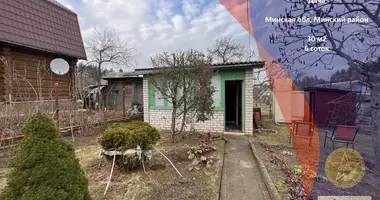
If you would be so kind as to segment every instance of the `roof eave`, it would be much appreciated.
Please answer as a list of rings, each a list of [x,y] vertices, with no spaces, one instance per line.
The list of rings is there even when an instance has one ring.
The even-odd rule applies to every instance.
[[[101,79],[107,80],[122,79],[141,79],[144,77],[104,77]]]
[[[346,90],[338,89],[330,88],[314,87],[308,87],[303,89],[305,90],[303,91],[321,91],[332,92],[336,92],[347,93],[351,92],[350,90]]]
[[[212,65],[213,70],[215,71],[234,70],[256,69],[260,69],[264,67],[264,63],[262,62],[254,62],[256,63],[248,64],[230,64],[224,65],[222,64]],[[153,68],[155,69],[150,68],[146,69],[142,68],[140,69],[136,69],[135,72],[136,74],[141,75],[145,75],[154,74],[158,72],[159,68]]]

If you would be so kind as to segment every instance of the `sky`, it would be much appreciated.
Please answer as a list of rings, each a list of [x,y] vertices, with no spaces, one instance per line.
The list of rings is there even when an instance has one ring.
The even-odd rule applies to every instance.
[[[250,0],[250,19],[252,23],[255,38],[249,35],[247,31],[239,23],[218,0],[57,0],[63,5],[77,13],[84,41],[92,34],[95,27],[99,30],[108,27],[113,28],[122,39],[131,39],[137,52],[136,63],[134,68],[142,68],[151,67],[150,57],[163,52],[173,52],[192,48],[199,50],[206,51],[218,37],[224,36],[228,36],[245,45],[250,44],[251,50],[256,53],[252,60],[260,60],[256,44],[257,40],[270,54],[273,58],[277,59],[280,55],[277,47],[269,43],[269,35],[274,32],[274,28],[271,23],[265,22],[265,17],[269,16],[276,17],[285,10],[286,4],[283,0]],[[328,79],[332,72],[347,67],[344,62],[339,61],[334,64],[334,70],[311,69],[305,73],[312,76],[316,74],[321,78]],[[242,0],[230,0],[239,2]]]
[[[62,4],[77,13],[79,20],[82,36],[84,40],[91,34],[95,27],[99,29],[106,27],[110,27],[114,29],[121,38],[132,39],[137,51],[137,63],[136,68],[140,68],[151,67],[150,57],[162,52],[174,52],[177,50],[194,48],[195,49],[205,51],[210,47],[215,39],[222,36],[230,36],[242,44],[248,44],[250,40],[252,50],[255,51],[256,46],[253,37],[249,35],[245,29],[240,25],[218,0],[57,0]],[[255,56],[254,61],[260,58]],[[258,56],[258,52],[254,55]]]

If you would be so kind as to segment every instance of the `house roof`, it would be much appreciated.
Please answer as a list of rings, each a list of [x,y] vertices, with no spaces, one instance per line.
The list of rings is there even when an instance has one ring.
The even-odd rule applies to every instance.
[[[338,82],[333,83],[319,84],[315,85],[315,87],[328,88],[334,89],[349,90],[353,90],[357,89],[354,87],[358,84],[359,84],[363,85],[368,86],[367,84],[359,80],[354,80],[350,81]]]
[[[251,61],[247,62],[235,62],[219,63],[215,63],[210,66],[215,70],[233,70],[246,69],[263,68],[264,64],[264,62],[260,61]],[[135,73],[138,74],[143,75],[156,73],[157,71],[158,70],[163,68],[141,68],[139,69],[135,69]]]
[[[78,59],[86,59],[86,55],[80,29],[77,15],[72,11],[68,9],[54,0],[0,0],[0,42],[50,53]]]
[[[347,93],[352,92],[349,90],[345,90],[332,88],[316,87],[307,87],[309,88],[305,88],[304,91],[321,91],[332,92]]]
[[[102,77],[102,79],[108,80],[111,79],[118,79],[135,78],[143,78],[138,76],[140,75],[135,72],[111,72],[113,73],[109,73]]]

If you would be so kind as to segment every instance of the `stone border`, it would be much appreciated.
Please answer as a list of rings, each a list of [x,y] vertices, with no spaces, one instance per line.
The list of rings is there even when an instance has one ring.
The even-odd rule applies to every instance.
[[[221,150],[221,157],[217,165],[219,170],[217,172],[217,179],[215,185],[216,190],[215,191],[215,196],[214,200],[220,200],[221,190],[222,180],[224,164],[225,151],[226,147],[226,140],[222,139],[223,143],[223,148]]]
[[[280,200],[281,198],[266,168],[262,161],[259,157],[257,151],[252,142],[249,142],[253,154],[254,160],[258,162],[260,172],[261,172],[263,178],[266,186],[268,190],[270,197],[273,200]]]

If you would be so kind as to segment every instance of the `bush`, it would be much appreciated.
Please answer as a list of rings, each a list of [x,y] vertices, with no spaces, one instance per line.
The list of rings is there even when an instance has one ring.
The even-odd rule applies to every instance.
[[[106,150],[113,150],[116,148],[121,151],[128,149],[135,148],[139,145],[143,149],[148,149],[157,142],[161,138],[157,130],[149,125],[148,123],[140,121],[133,121],[131,122],[124,122],[115,124],[108,127],[100,141],[101,146]]]
[[[58,136],[59,132],[53,120],[45,114],[38,112],[26,121],[22,129],[24,136],[20,144],[20,148],[15,157],[11,159],[9,166],[12,169],[7,178],[7,185],[2,191],[0,195],[0,199],[5,200],[62,200],[87,200],[91,199],[88,190],[88,182],[83,171],[80,166],[78,161],[75,157],[75,151],[71,144]]]
[[[148,123],[139,121],[133,121],[131,122],[118,123],[108,127],[100,141],[101,146],[106,150],[113,150],[124,151],[128,149],[135,149],[138,145],[144,150],[148,149],[157,142],[161,138],[157,130],[149,125]],[[116,162],[118,166],[126,170],[132,170],[137,168],[141,166],[142,162],[135,153],[123,156],[117,156]],[[148,159],[143,154],[144,161],[147,162]]]

